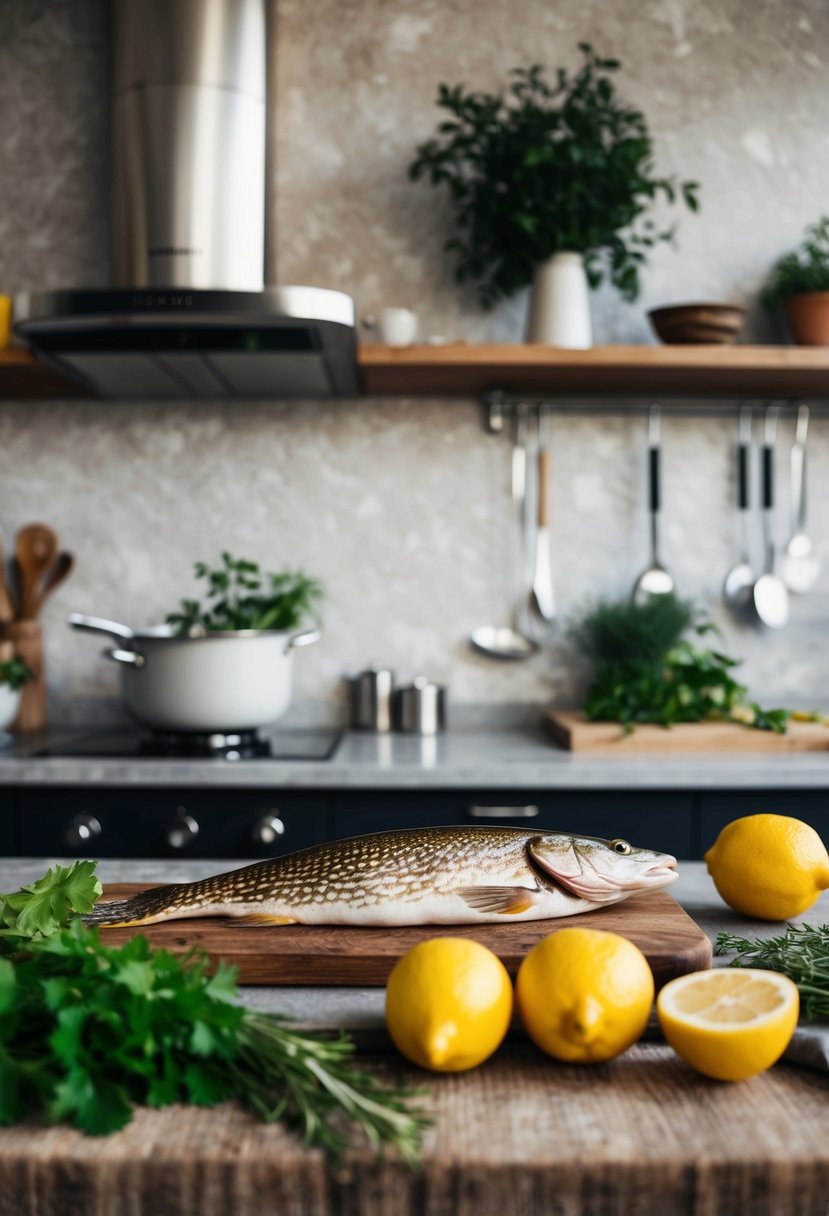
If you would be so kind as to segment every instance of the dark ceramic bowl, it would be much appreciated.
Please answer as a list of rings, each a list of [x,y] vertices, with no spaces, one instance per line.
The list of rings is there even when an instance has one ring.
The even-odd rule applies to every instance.
[[[664,344],[726,344],[734,342],[742,326],[746,312],[745,308],[734,304],[697,303],[662,307],[649,311],[648,316],[653,330]]]

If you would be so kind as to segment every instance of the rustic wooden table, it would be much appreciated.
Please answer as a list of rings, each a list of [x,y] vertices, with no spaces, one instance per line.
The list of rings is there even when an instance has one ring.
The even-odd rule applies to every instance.
[[[424,1104],[435,1120],[425,1139],[422,1169],[413,1173],[396,1160],[377,1161],[368,1148],[356,1145],[338,1169],[329,1168],[320,1152],[306,1149],[280,1127],[265,1127],[235,1107],[141,1111],[122,1133],[98,1141],[64,1128],[16,1127],[0,1131],[0,1216],[308,1216],[331,1213],[341,1216],[782,1216],[825,1216],[829,1209],[829,1076],[824,1072],[782,1063],[763,1075],[738,1085],[717,1084],[695,1075],[662,1043],[641,1043],[611,1064],[588,1068],[558,1065],[521,1040],[508,1043],[482,1067],[465,1075],[433,1076],[411,1069],[403,1073],[410,1082],[425,1086]],[[684,904],[710,931],[729,920],[699,867],[687,873]],[[367,1058],[380,1072],[400,1076],[400,1058],[388,1053]],[[144,872],[132,865],[130,878],[151,881],[158,877],[158,863]],[[824,896],[809,919],[829,921],[829,896]],[[10,889],[5,865],[0,867],[0,889]],[[339,1010],[348,994],[338,990]],[[110,868],[107,879],[125,878]]]

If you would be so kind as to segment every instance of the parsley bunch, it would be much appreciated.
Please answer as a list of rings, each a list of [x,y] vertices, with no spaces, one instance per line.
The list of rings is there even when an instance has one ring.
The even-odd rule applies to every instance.
[[[152,948],[142,935],[117,949],[102,946],[97,930],[84,925],[80,915],[90,912],[102,889],[93,862],[79,861],[66,868],[57,865],[35,883],[0,898],[0,1124],[11,1124],[36,1111],[51,1121],[67,1121],[89,1134],[108,1134],[129,1123],[135,1103],[159,1108],[180,1101],[207,1107],[235,1097],[267,1121],[283,1120],[304,1134],[305,1140],[337,1156],[348,1143],[348,1122],[359,1126],[375,1146],[392,1145],[413,1165],[427,1119],[410,1107],[411,1090],[386,1088],[370,1074],[353,1068],[354,1043],[343,1033],[334,1040],[292,1030],[280,1016],[248,1010],[237,1003],[236,969],[221,962],[211,975],[207,956],[197,950],[180,957]]]

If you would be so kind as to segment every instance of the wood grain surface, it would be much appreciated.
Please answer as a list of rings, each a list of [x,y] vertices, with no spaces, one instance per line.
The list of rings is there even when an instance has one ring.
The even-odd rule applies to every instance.
[[[578,351],[537,344],[478,344],[454,342],[445,344],[392,347],[379,344],[361,344],[358,350],[358,366],[364,393],[384,395],[475,396],[497,388],[507,393],[567,394],[578,398],[612,393],[615,407],[625,398],[647,395],[687,398],[702,394],[722,398],[738,396],[825,396],[829,363],[829,349],[817,347],[730,345],[681,346],[607,345]]]
[[[412,1173],[393,1158],[378,1163],[368,1149],[355,1145],[338,1169],[327,1166],[320,1152],[307,1150],[280,1126],[265,1126],[232,1104],[208,1110],[173,1107],[160,1111],[140,1110],[126,1130],[102,1140],[61,1128],[26,1126],[0,1130],[0,1216],[442,1216],[825,1216],[829,1202],[829,1115],[825,1075],[781,1064],[750,1081],[727,1086],[695,1075],[664,1045],[638,1045],[607,1066],[557,1065],[530,1045],[510,1044],[470,1073],[439,1076],[408,1069],[404,1079],[424,1089],[423,1106],[436,1120],[425,1137],[422,1171]],[[399,1078],[396,1062],[368,1062],[384,1076]]]
[[[267,985],[332,985],[383,986],[397,960],[414,944],[438,935],[463,936],[482,942],[499,956],[513,975],[531,946],[555,930],[572,924],[617,932],[633,941],[648,958],[658,987],[674,976],[711,965],[711,945],[705,934],[666,891],[646,892],[607,908],[572,917],[499,925],[437,925],[397,928],[369,929],[338,926],[249,926],[212,918],[171,921],[148,926],[101,929],[102,941],[118,945],[143,932],[152,944],[180,952],[195,946],[204,950],[214,959],[223,958],[239,967],[241,983]],[[147,888],[139,883],[106,885],[103,898],[121,898]]]
[[[546,725],[556,743],[573,752],[613,755],[732,753],[786,753],[829,750],[829,727],[820,723],[790,722],[786,734],[751,729],[735,723],[680,723],[668,729],[653,725],[639,725],[626,737],[619,722],[590,722],[578,711],[549,710],[545,716]]]

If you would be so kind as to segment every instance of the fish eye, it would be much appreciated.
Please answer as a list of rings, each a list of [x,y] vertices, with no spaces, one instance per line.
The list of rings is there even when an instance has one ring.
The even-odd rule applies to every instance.
[[[626,855],[630,854],[632,851],[632,846],[626,841],[622,839],[615,839],[610,842],[610,847],[619,854]]]

